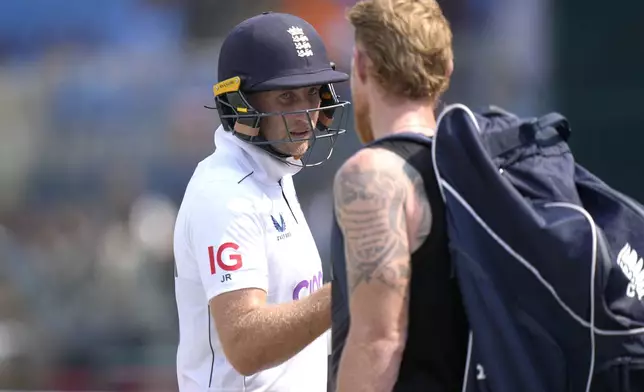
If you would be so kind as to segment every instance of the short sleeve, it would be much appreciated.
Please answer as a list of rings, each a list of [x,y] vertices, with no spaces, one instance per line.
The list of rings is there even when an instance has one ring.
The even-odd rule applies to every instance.
[[[190,223],[190,233],[192,250],[197,261],[201,280],[206,292],[208,301],[216,296],[226,292],[247,288],[256,288],[267,291],[268,285],[268,273],[264,239],[264,228],[256,213],[251,201],[242,199],[214,200],[201,196],[191,212]]]

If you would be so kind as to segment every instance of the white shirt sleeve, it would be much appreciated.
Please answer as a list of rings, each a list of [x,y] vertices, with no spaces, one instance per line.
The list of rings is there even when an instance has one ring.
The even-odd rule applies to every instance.
[[[223,293],[246,288],[256,288],[268,291],[268,274],[266,253],[264,227],[253,207],[252,203],[249,199],[210,200],[204,196],[198,196],[190,217],[190,230],[192,250],[198,264],[199,272],[208,300]]]

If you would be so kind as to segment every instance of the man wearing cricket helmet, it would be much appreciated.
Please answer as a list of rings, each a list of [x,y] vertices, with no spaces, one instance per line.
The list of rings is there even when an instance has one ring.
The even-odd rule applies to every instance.
[[[292,179],[303,167],[317,165],[330,157],[336,138],[346,130],[332,126],[349,103],[340,101],[332,84],[348,80],[348,74],[336,71],[329,60],[322,39],[309,23],[293,15],[277,13],[263,13],[239,24],[227,36],[221,48],[219,60],[219,81],[213,88],[218,113],[222,124],[215,133],[216,151],[198,165],[187,187],[175,226],[174,247],[176,264],[175,285],[180,327],[180,342],[176,360],[180,392],[207,391],[295,391],[321,392],[327,389],[327,342],[325,332],[330,328],[331,284],[324,284],[320,257],[297,198]],[[324,148],[321,160],[311,159],[311,151]]]

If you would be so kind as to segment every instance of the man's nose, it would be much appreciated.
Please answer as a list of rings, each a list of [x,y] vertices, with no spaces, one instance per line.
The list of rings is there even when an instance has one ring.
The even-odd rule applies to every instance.
[[[305,126],[313,124],[316,120],[317,117],[316,112],[308,111],[308,115],[306,111],[305,112],[294,115],[293,122],[294,125],[301,126]]]

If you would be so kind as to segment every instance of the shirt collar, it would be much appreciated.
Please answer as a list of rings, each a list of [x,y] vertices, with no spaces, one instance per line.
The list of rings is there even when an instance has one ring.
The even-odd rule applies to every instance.
[[[284,176],[297,174],[302,168],[302,162],[293,158],[288,158],[283,161],[273,156],[263,149],[250,143],[241,140],[230,132],[225,131],[221,125],[215,132],[214,140],[217,149],[223,148],[224,150],[242,158],[249,163],[252,168],[253,175],[256,179],[269,184],[273,184],[280,181]]]

